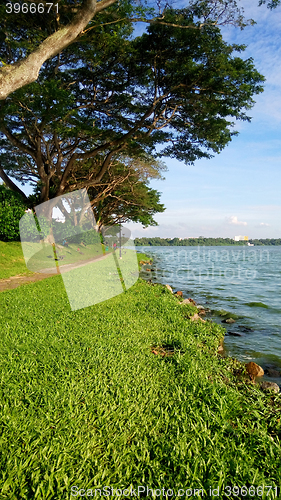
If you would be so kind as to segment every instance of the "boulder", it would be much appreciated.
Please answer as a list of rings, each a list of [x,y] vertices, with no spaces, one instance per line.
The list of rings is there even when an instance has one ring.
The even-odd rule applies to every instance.
[[[224,349],[222,345],[221,344],[218,348],[218,351],[216,352],[220,353],[224,351]]]
[[[176,296],[183,297],[183,292],[181,291],[177,291],[175,294]]]
[[[264,375],[264,371],[262,367],[257,364],[253,362],[250,362],[245,365],[246,366],[246,370],[249,375],[251,379],[251,380],[255,381],[255,377],[259,377]]]
[[[170,285],[166,284],[166,288],[172,293],[173,293],[172,287]]]
[[[222,320],[222,323],[232,324],[236,322],[233,318],[230,318]]]
[[[265,381],[261,383],[260,386],[264,391],[273,391],[277,393],[279,393],[280,388],[279,387],[276,383],[271,382],[267,382]]]

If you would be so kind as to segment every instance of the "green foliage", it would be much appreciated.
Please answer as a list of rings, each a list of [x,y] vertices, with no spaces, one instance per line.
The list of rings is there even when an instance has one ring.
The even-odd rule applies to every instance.
[[[14,92],[3,104],[0,111],[0,124],[2,132],[0,159],[6,172],[22,182],[33,181],[40,182],[40,202],[45,201],[59,194],[83,187],[93,187],[103,183],[104,164],[108,159],[115,160],[121,152],[124,158],[131,159],[166,156],[192,164],[197,158],[210,157],[224,148],[234,134],[231,120],[249,120],[246,113],[253,105],[253,95],[261,92],[264,78],[256,70],[251,59],[243,59],[233,55],[234,51],[243,52],[244,46],[230,45],[223,41],[219,27],[209,24],[198,30],[199,19],[193,8],[177,9],[166,9],[160,24],[152,23],[141,36],[135,38],[127,21],[114,23],[121,7],[117,3],[101,14],[102,24],[96,24],[60,55],[48,61],[41,70],[38,81]],[[84,166],[90,159],[101,162],[89,167],[85,174]],[[133,7],[129,2],[124,8],[129,10]],[[12,154],[10,144],[11,136],[13,140]],[[171,24],[183,26],[177,28]]]
[[[90,200],[94,203],[93,209],[95,217],[100,225],[106,226],[128,222],[128,221],[139,222],[145,227],[158,225],[152,216],[156,213],[164,212],[165,208],[160,202],[160,193],[153,189],[147,186],[148,180],[139,180],[140,174],[133,170],[129,175],[127,180],[125,176],[128,171],[122,164],[109,173],[115,177],[122,174],[126,179],[121,183],[106,196],[101,198],[99,202],[95,203],[95,198],[97,198],[99,191],[97,188],[89,188],[88,192]],[[107,176],[105,176],[104,182],[107,182]]]
[[[20,195],[14,192],[2,185],[0,185],[0,241],[17,241],[20,239],[19,230],[19,221],[24,214],[26,209],[26,204]]]
[[[151,237],[153,238],[146,237],[141,238],[135,238],[135,246],[215,246],[236,245],[241,246],[246,245],[244,241],[237,242],[230,238],[207,238],[203,237],[195,238],[186,238],[182,239],[178,238],[169,238]]]
[[[259,2],[259,6],[261,6],[263,4],[267,4],[267,7],[271,9],[273,9],[280,5],[280,0],[260,0]]]
[[[74,236],[68,237],[66,233],[67,242],[71,242],[76,243],[78,244],[82,242],[86,244],[86,245],[90,245],[94,244],[97,245],[101,243],[101,235],[94,230],[90,230],[92,231],[86,231],[82,233],[78,234]]]
[[[38,242],[42,240],[48,236],[50,231],[50,224],[48,220],[44,217],[40,217],[40,225],[37,219],[32,212],[26,214],[21,224],[21,238],[23,241]]]

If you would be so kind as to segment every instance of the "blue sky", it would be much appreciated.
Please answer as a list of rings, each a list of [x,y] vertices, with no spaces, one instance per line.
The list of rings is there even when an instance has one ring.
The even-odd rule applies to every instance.
[[[197,160],[194,166],[188,166],[175,160],[167,159],[168,172],[164,173],[165,181],[152,181],[150,186],[162,193],[161,200],[167,211],[154,217],[160,226],[145,229],[139,224],[129,223],[125,225],[132,231],[133,237],[150,236],[171,237],[233,237],[237,235],[246,235],[250,238],[281,238],[281,232],[281,112],[281,7],[271,11],[264,6],[258,8],[258,0],[243,0],[239,3],[244,6],[246,18],[253,18],[258,23],[242,30],[229,26],[223,28],[224,39],[228,42],[248,45],[246,51],[239,55],[244,58],[253,57],[255,66],[266,79],[264,92],[254,97],[256,104],[247,114],[253,118],[251,122],[237,122],[235,129],[239,131],[239,136],[234,137],[231,143],[218,155],[209,160]]]

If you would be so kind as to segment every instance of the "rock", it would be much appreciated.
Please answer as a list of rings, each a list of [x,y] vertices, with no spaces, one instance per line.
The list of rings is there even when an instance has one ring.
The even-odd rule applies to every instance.
[[[251,379],[251,380],[255,381],[255,377],[259,377],[264,375],[264,371],[262,367],[261,367],[257,364],[253,362],[250,362],[245,365],[246,366],[246,370],[249,375]]]
[[[239,328],[244,332],[250,332],[254,331],[252,328],[243,326],[242,327],[241,325],[237,327]]]
[[[188,318],[192,321],[194,321],[199,320],[203,322],[205,322],[205,320],[203,320],[196,312],[192,317]]]
[[[205,310],[205,308],[201,305],[197,305],[197,309],[201,310]]]
[[[228,335],[242,337],[242,334],[234,332],[230,332],[229,330]]]
[[[192,304],[196,306],[196,303],[192,298],[188,298],[188,299]]]
[[[233,318],[229,318],[229,319],[222,320],[222,323],[232,324],[236,322]]]
[[[280,377],[280,372],[277,370],[270,368],[265,370],[266,375],[268,375],[270,377]]]
[[[203,309],[200,309],[199,312],[200,317],[201,315],[205,315],[206,313],[207,312]]]
[[[216,352],[220,353],[224,351],[224,349],[222,345],[221,344],[218,348],[218,351]]]
[[[166,284],[166,288],[172,293],[173,293],[172,287],[170,285]]]
[[[180,297],[183,297],[183,292],[182,291],[178,291],[174,294]]]
[[[181,302],[179,303],[182,304],[186,304],[193,305],[193,304],[189,299],[185,299]]]
[[[267,382],[265,381],[261,383],[260,386],[264,391],[273,391],[277,393],[279,393],[280,388],[279,387],[276,383],[271,382]]]

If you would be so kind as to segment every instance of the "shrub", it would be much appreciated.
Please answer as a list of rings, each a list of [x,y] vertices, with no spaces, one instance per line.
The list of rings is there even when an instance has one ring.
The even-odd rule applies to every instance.
[[[17,241],[20,239],[19,226],[19,221],[24,214],[27,207],[20,194],[16,193],[2,185],[0,185],[0,241]]]

